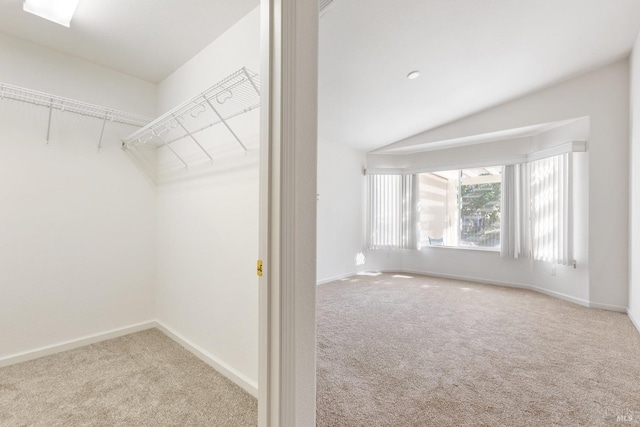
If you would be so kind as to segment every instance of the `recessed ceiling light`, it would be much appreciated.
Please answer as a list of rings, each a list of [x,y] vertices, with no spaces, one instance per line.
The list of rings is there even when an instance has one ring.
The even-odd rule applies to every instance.
[[[408,79],[415,79],[419,77],[420,76],[420,72],[417,70],[410,72],[407,76]]]
[[[66,27],[70,27],[70,22],[80,0],[24,0],[23,6],[23,10]]]

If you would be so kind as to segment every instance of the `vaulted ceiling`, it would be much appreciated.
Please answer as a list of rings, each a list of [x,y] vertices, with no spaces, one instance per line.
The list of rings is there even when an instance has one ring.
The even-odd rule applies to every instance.
[[[628,56],[640,28],[640,0],[337,0],[320,21],[319,125],[321,137],[365,150],[377,148],[463,117]],[[406,76],[411,70],[420,70],[420,77],[410,81]]]

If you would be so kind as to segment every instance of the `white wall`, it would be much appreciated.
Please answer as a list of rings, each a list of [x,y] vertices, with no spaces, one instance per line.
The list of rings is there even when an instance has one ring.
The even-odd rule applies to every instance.
[[[631,58],[631,127],[632,133],[631,137],[630,174],[630,256],[629,301],[629,315],[640,332],[640,36],[639,34]]]
[[[196,345],[243,387],[256,393],[258,373],[258,292],[255,262],[258,256],[258,158],[259,114],[256,110],[238,121],[229,122],[250,147],[250,155],[239,154],[218,158],[214,149],[214,165],[194,171],[181,171],[163,179],[158,188],[158,252],[156,309],[158,320],[180,337]],[[159,85],[159,111],[164,112],[197,94],[243,66],[258,72],[260,57],[260,9],[255,9]],[[160,162],[172,160],[171,153],[160,150]],[[229,134],[222,132],[219,137],[230,138]]]
[[[119,140],[136,128],[115,124],[107,124],[102,151],[98,154],[97,147],[102,123],[98,120],[67,113],[53,112],[50,145],[45,142],[48,111],[44,108],[5,99],[0,102],[0,292],[0,359],[11,360],[14,355],[153,320],[154,316],[152,295],[155,277],[155,188],[121,150]],[[22,41],[0,35],[0,81],[140,114],[153,114],[155,107],[155,87],[149,83]]]
[[[256,73],[260,71],[260,62],[259,39],[260,35],[259,8],[255,8],[228,30],[177,70],[170,76],[160,83],[158,95],[158,113],[164,113],[182,102],[204,90],[242,67],[246,67]]]
[[[61,53],[30,42],[0,33],[0,82],[28,88],[111,108],[154,118],[156,114],[156,85],[73,56]]]
[[[550,292],[558,292],[583,303],[587,301],[598,307],[623,310],[627,307],[628,253],[628,151],[629,121],[628,117],[629,61],[624,60],[605,67],[420,135],[416,139],[452,138],[468,136],[586,116],[590,117],[590,135],[587,154],[577,154],[574,175],[575,188],[574,207],[576,212],[575,229],[575,257],[579,268],[557,266],[557,276],[551,276],[551,264],[504,259],[495,253],[482,253],[452,249],[430,248],[405,254],[399,251],[389,254],[368,256],[371,268],[376,268],[375,261],[380,260],[387,265],[401,265],[406,269],[436,274],[466,276],[489,282],[503,282],[537,287]],[[373,168],[390,164],[389,156],[368,155],[367,166]],[[478,147],[466,147],[477,152]]]
[[[363,237],[365,216],[363,211],[365,182],[363,173],[365,154],[350,147],[320,138],[318,142],[318,168],[317,239],[317,282],[324,282],[354,274],[358,271],[357,258],[363,251]]]

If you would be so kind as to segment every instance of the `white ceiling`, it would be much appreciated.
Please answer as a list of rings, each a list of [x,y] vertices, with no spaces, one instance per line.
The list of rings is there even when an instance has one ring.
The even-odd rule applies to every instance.
[[[628,55],[640,28],[640,0],[337,0],[320,21],[319,125],[322,137],[362,149],[371,150],[452,121],[624,57]],[[406,75],[415,68],[422,72],[417,80],[407,80]]]
[[[23,0],[0,0],[0,32],[25,39],[99,64],[157,84],[223,33],[251,10],[259,5],[259,0],[80,0],[69,29],[22,11]]]

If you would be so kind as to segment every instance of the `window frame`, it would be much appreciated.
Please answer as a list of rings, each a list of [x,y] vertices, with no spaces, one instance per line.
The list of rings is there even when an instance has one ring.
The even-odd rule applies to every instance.
[[[488,165],[486,166],[481,166],[462,168],[443,169],[435,171],[416,172],[414,175],[418,176],[417,182],[420,183],[420,175],[427,174],[432,174],[439,177],[447,173],[457,172],[456,182],[455,186],[456,190],[456,221],[455,230],[457,242],[461,242],[462,238],[462,223],[463,219],[462,210],[462,197],[463,175],[464,171],[476,169],[500,169],[499,173],[489,174],[498,177],[498,183],[500,183],[500,189],[502,192],[502,176],[504,165]],[[466,250],[496,252],[499,253],[501,249],[500,244],[496,246],[489,246],[455,245],[447,244],[446,239],[443,245],[432,245],[421,240],[418,230],[417,245],[417,250],[422,250],[426,248],[459,249]],[[501,197],[498,198],[499,212],[503,211]],[[420,226],[419,213],[416,227]],[[419,197],[418,204],[423,200]],[[499,230],[501,229],[501,225],[499,225]]]

